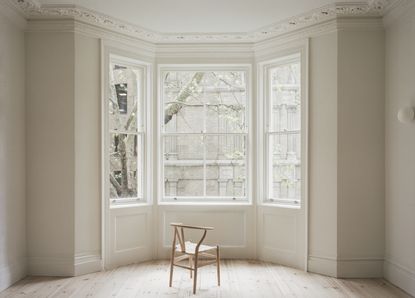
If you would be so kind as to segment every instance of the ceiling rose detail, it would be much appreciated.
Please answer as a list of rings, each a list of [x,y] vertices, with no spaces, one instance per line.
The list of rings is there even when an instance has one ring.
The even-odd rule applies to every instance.
[[[343,2],[319,8],[301,15],[286,19],[250,32],[236,33],[162,33],[150,30],[134,24],[128,23],[101,13],[77,6],[47,5],[41,5],[35,0],[10,0],[14,6],[24,13],[27,19],[71,18],[91,24],[96,25],[129,35],[154,43],[183,43],[234,42],[240,43],[247,42],[256,42],[264,40],[290,32],[299,29],[340,17],[379,17],[383,15],[385,11],[395,3],[402,0],[370,0],[354,3]]]

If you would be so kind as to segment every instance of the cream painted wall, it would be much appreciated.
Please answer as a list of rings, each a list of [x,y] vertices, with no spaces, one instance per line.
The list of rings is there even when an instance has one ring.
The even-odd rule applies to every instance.
[[[386,150],[386,233],[385,276],[388,280],[415,296],[415,174],[415,122],[408,124],[400,123],[397,119],[397,113],[400,108],[408,106],[415,107],[415,1],[403,9],[403,14],[399,15],[393,23],[389,24],[386,30]]]
[[[338,277],[382,277],[384,245],[384,91],[384,34],[383,29],[377,29],[341,29],[338,34],[338,176],[337,180],[338,192],[337,232],[338,236]]]
[[[337,111],[338,107],[337,98],[337,59],[338,51],[337,44],[338,40],[337,33],[335,32],[310,39],[309,112],[309,235],[309,270],[336,277],[337,267],[336,261],[337,255],[337,157]]]
[[[384,55],[383,48],[384,42],[382,29],[348,29],[344,28],[333,33],[312,38],[310,44],[310,155],[309,236],[309,271],[340,277],[382,277],[382,269],[384,245],[384,188],[383,184],[384,170],[384,106]]]
[[[7,7],[0,3],[0,125],[0,292],[26,275],[26,219],[25,186],[25,77],[25,53],[24,30],[10,17],[15,17]]]
[[[74,90],[75,64],[74,33],[34,32],[26,33],[27,111],[27,219],[28,263],[30,274],[47,275],[72,275],[74,258],[74,234],[75,156]]]
[[[89,37],[79,34],[75,34],[75,139],[75,271],[76,275],[101,269],[101,172],[100,164],[101,160],[101,109],[100,90],[101,86],[100,77],[100,39]]]

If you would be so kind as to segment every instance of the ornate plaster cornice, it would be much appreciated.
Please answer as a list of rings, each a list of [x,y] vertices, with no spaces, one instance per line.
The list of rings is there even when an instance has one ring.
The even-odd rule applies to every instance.
[[[340,2],[313,10],[301,15],[296,16],[258,29],[250,32],[234,33],[162,33],[147,29],[140,26],[123,21],[101,13],[78,6],[46,5],[41,5],[35,0],[8,0],[25,15],[28,20],[39,19],[75,19],[79,21],[101,27],[157,44],[168,43],[222,43],[226,42],[233,43],[248,43],[261,41],[337,18],[347,18],[380,17],[395,3],[402,0],[369,0],[351,3],[349,2]]]

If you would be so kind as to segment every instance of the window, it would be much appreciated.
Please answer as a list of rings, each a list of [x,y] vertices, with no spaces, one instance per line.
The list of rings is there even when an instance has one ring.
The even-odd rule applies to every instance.
[[[267,196],[266,200],[270,202],[299,205],[301,200],[301,193],[302,189],[301,182],[302,162],[301,129],[301,68],[300,55],[295,55],[279,61],[279,62],[266,68],[266,92],[267,102],[265,114],[266,114],[266,156],[265,160],[266,172]]]
[[[161,140],[162,144],[161,169],[163,185],[163,201],[180,201],[200,199],[204,201],[247,200],[248,136],[248,104],[249,98],[248,85],[248,71],[242,68],[222,69],[188,69],[173,68],[160,70],[161,80]]]
[[[109,197],[112,203],[121,203],[139,201],[143,199],[143,180],[144,140],[143,99],[144,95],[143,88],[143,68],[122,58],[111,56],[109,65],[108,88],[108,136],[107,149],[109,168]]]

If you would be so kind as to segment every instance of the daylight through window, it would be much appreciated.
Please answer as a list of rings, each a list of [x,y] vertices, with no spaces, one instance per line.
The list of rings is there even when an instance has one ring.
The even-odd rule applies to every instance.
[[[301,196],[301,90],[301,69],[300,58],[293,58],[273,67],[269,68],[267,74],[268,91],[267,126],[267,156],[265,163],[267,168],[268,200],[275,202],[287,204],[300,204]]]
[[[143,118],[142,69],[115,59],[110,59],[108,100],[109,148],[108,152],[109,172],[109,196],[112,202],[135,201],[143,198],[143,132]]]
[[[162,168],[164,200],[192,200],[196,199],[211,200],[245,200],[247,196],[248,126],[248,109],[247,70],[175,70],[161,71],[162,105],[161,117],[162,137]]]

